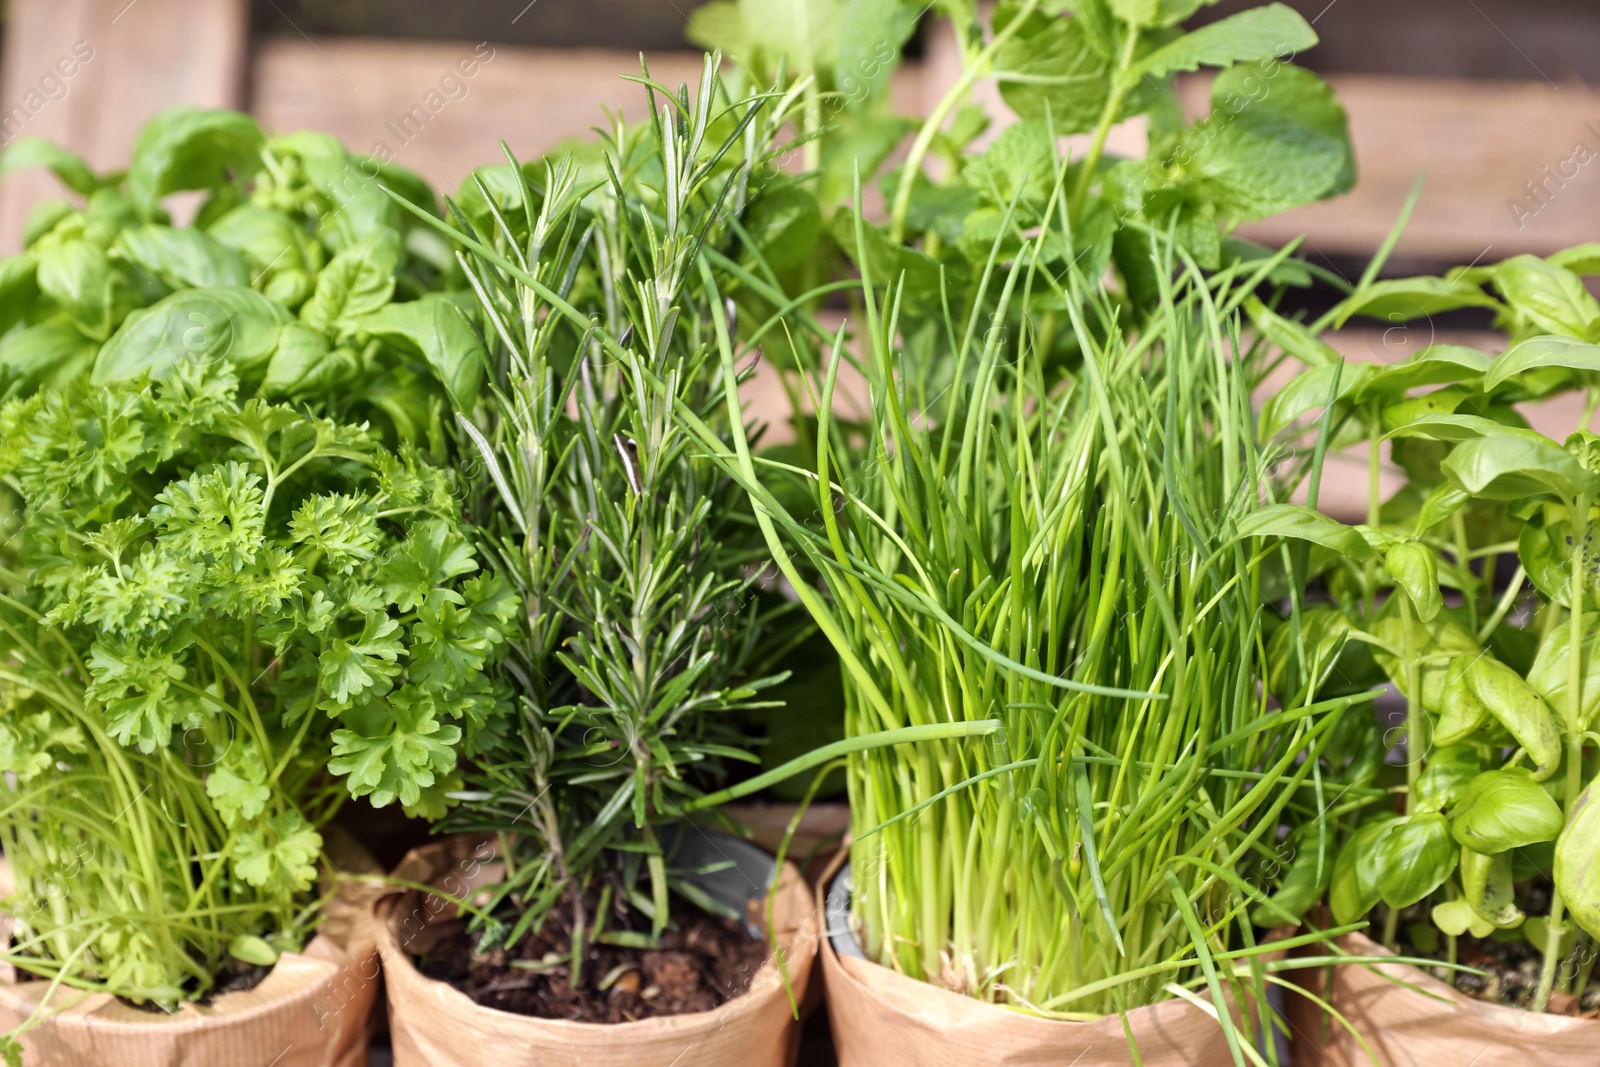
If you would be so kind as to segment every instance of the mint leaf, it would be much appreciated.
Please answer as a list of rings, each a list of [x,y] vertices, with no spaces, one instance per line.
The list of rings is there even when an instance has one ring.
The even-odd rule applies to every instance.
[[[1348,190],[1354,181],[1354,159],[1349,140],[1345,113],[1328,86],[1313,73],[1287,64],[1273,63],[1269,65],[1241,64],[1219,73],[1212,87],[1212,115],[1185,132],[1174,158],[1198,179],[1201,190],[1212,200],[1220,217],[1242,220],[1263,218]]]
[[[1300,14],[1280,2],[1243,11],[1189,33],[1147,55],[1132,68],[1129,75],[1130,83],[1146,77],[1159,79],[1176,72],[1197,70],[1201,65],[1225,67],[1239,62],[1267,60],[1300,52],[1315,45],[1318,40],[1316,33]]]

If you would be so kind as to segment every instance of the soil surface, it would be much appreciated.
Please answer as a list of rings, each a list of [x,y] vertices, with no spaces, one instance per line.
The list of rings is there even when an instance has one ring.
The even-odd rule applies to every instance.
[[[768,943],[751,937],[743,923],[686,909],[674,913],[671,927],[661,936],[659,949],[639,949],[603,944],[587,946],[578,989],[570,985],[570,939],[563,930],[528,935],[512,948],[477,956],[464,932],[439,940],[416,964],[425,976],[449,983],[482,1006],[538,1017],[584,1022],[613,1023],[712,1010],[745,992],[768,957]]]
[[[1487,973],[1480,975],[1439,968],[1429,969],[1433,977],[1454,986],[1457,991],[1482,1001],[1526,1009],[1531,1008],[1537,989],[1543,955],[1524,941],[1504,941],[1463,936],[1457,939],[1457,962]],[[1600,975],[1592,972],[1581,998],[1558,991],[1553,992],[1548,1010],[1556,1014],[1600,1017]],[[1592,969],[1595,964],[1594,953],[1580,946],[1571,962],[1563,962],[1557,976],[1569,975],[1584,962]],[[1448,959],[1446,951],[1425,952],[1407,942],[1403,923],[1398,946],[1402,954],[1442,960]]]
[[[194,1001],[201,1006],[210,1006],[216,999],[224,994],[251,990],[261,983],[271,971],[272,967],[245,963],[229,958],[221,967],[215,977],[215,984],[206,994]],[[125,1006],[150,1013],[170,1013],[169,1009],[148,1001],[136,1001],[117,995],[116,1000]],[[15,979],[18,983],[49,980],[17,966],[14,970]]]

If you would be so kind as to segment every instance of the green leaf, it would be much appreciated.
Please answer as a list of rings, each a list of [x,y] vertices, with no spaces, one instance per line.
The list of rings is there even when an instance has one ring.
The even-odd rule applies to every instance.
[[[1371,364],[1345,364],[1342,368],[1336,364],[1313,366],[1298,374],[1274,394],[1262,407],[1258,432],[1264,438],[1275,436],[1303,416],[1323,408],[1332,394],[1335,374],[1339,377],[1339,392],[1332,397],[1336,403],[1359,392],[1375,371]]]
[[[1600,302],[1588,292],[1579,276],[1571,271],[1533,256],[1524,254],[1509,258],[1494,267],[1494,285],[1514,311],[1530,320],[1544,331],[1580,340],[1593,340],[1596,329],[1600,324]]]
[[[195,189],[215,190],[248,177],[261,167],[261,152],[266,141],[254,119],[238,112],[219,109],[202,109],[181,105],[161,111],[141,129],[134,144],[127,180],[130,193],[145,206],[152,206],[170,192]]]
[[[1404,817],[1393,822],[1372,844],[1373,858],[1378,870],[1377,885],[1381,899],[1391,908],[1404,908],[1422,900],[1443,884],[1455,868],[1458,856],[1450,835],[1450,823],[1439,813],[1424,813]]]
[[[99,182],[85,161],[75,154],[41,137],[25,136],[12,141],[0,155],[0,174],[33,167],[47,168],[64,184],[81,195],[87,196],[95,190]]]
[[[1582,618],[1579,651],[1581,658],[1580,684],[1581,696],[1575,707],[1570,689],[1572,644],[1570,627],[1565,620],[1550,628],[1541,641],[1527,681],[1562,719],[1571,733],[1587,728],[1600,712],[1600,613],[1585,611]]]
[[[1272,927],[1287,923],[1297,923],[1309,909],[1321,899],[1325,886],[1317,881],[1319,858],[1315,850],[1308,847],[1297,854],[1279,886],[1267,902],[1256,904],[1251,912],[1251,921],[1257,926]],[[1330,879],[1334,863],[1321,862],[1324,880]]]
[[[1484,438],[1508,438],[1524,440],[1533,445],[1548,440],[1537,432],[1505,424],[1484,416],[1448,413],[1430,413],[1409,419],[1405,418],[1413,411],[1430,407],[1417,403],[1450,391],[1443,390],[1395,405],[1391,408],[1399,424],[1385,435],[1386,438],[1413,437],[1429,440],[1456,443]]]
[[[300,318],[306,325],[326,333],[333,339],[350,331],[361,317],[378,311],[388,304],[395,287],[395,274],[400,258],[399,234],[390,230],[379,230],[337,254],[317,276],[315,290],[300,310]]]
[[[1445,810],[1455,804],[1465,792],[1468,784],[1480,771],[1481,763],[1477,748],[1473,745],[1437,746],[1426,755],[1427,763],[1418,778],[1411,797],[1415,810],[1437,812]]]
[[[269,362],[260,387],[260,395],[269,398],[307,399],[332,397],[339,387],[352,384],[359,379],[361,370],[359,355],[349,348],[332,349],[322,333],[302,323],[290,322],[283,325],[278,347]]]
[[[354,797],[368,796],[375,807],[383,807],[398,798],[405,805],[414,805],[439,774],[449,773],[455,762],[454,746],[462,737],[459,727],[437,723],[430,702],[403,689],[388,702],[393,714],[393,731],[375,736],[365,736],[346,729],[333,732],[334,750],[328,768],[334,775],[348,775],[348,787]]]
[[[1127,77],[1130,82],[1146,77],[1159,79],[1178,71],[1195,71],[1201,66],[1228,66],[1238,62],[1267,60],[1304,51],[1319,42],[1316,33],[1300,14],[1281,3],[1273,3],[1260,7],[1250,8],[1195,30],[1157,49],[1134,66]]]
[[[1418,511],[1414,527],[1415,533],[1419,536],[1453,515],[1469,502],[1471,496],[1458,487],[1442,481],[1430,491]]]
[[[259,754],[251,747],[243,750],[231,749],[226,759],[212,769],[206,778],[206,793],[226,824],[230,826],[252,821],[265,810],[273,792],[267,782],[267,769]]]
[[[1424,622],[1432,621],[1442,607],[1442,597],[1438,583],[1437,561],[1432,550],[1415,542],[1403,542],[1389,547],[1384,557],[1385,568],[1396,584],[1406,591],[1420,619]]]
[[[1431,912],[1432,921],[1440,931],[1450,936],[1459,937],[1469,932],[1475,937],[1488,938],[1495,930],[1494,924],[1478,915],[1465,899],[1445,902],[1435,905]]]
[[[316,859],[321,854],[322,839],[298,811],[288,810],[271,817],[263,827],[240,834],[235,843],[232,866],[236,875],[257,888],[271,887],[273,891],[297,893],[309,890],[316,879]]]
[[[362,632],[353,638],[338,638],[330,642],[319,659],[319,674],[322,688],[337,705],[349,705],[358,698],[378,696],[388,692],[401,669],[398,659],[405,652],[398,623],[385,614],[365,613]]]
[[[9,334],[0,343],[0,366],[8,376],[23,383],[27,391],[43,386],[61,390],[89,369],[100,347],[70,322],[53,320]]]
[[[1374,860],[1376,843],[1397,819],[1390,816],[1360,826],[1342,847],[1335,862],[1328,895],[1328,903],[1336,923],[1341,925],[1357,921],[1367,915],[1381,898],[1378,882],[1379,870]]]
[[[1463,307],[1500,308],[1500,304],[1476,285],[1464,280],[1454,280],[1436,277],[1418,277],[1377,282],[1354,293],[1339,305],[1334,320],[1334,326],[1341,327],[1356,313],[1394,323],[1403,322]]]
[[[1301,323],[1284,318],[1268,308],[1259,298],[1252,295],[1245,300],[1244,307],[1252,322],[1265,338],[1290,355],[1315,368],[1327,367],[1343,362],[1340,353],[1330,345],[1316,337]],[[1346,373],[1359,373],[1356,366],[1346,366]],[[1323,398],[1327,395],[1329,381],[1324,385]]]
[[[228,949],[230,955],[241,961],[258,966],[269,967],[277,962],[279,954],[270,944],[260,937],[252,935],[238,935],[229,942]]]
[[[1476,349],[1461,345],[1435,344],[1425,348],[1399,363],[1384,367],[1372,377],[1365,392],[1372,395],[1395,396],[1421,386],[1452,384],[1475,381],[1489,371],[1492,361],[1488,355]]]
[[[1219,216],[1240,220],[1262,219],[1348,190],[1354,182],[1354,161],[1348,135],[1346,114],[1329,87],[1314,74],[1291,65],[1273,62],[1269,65],[1241,64],[1224,70],[1213,82],[1211,116],[1187,130],[1174,157],[1198,178],[1202,189],[1214,203]]]
[[[1600,243],[1592,242],[1559,251],[1546,258],[1549,263],[1566,269],[1580,275],[1593,275],[1600,274]]]
[[[1593,937],[1600,938],[1600,803],[1596,799],[1600,794],[1595,784],[1591,784],[1579,797],[1571,811],[1566,825],[1558,837],[1555,852],[1554,883],[1574,921]]]
[[[1557,367],[1583,371],[1600,371],[1600,346],[1560,336],[1537,336],[1516,344],[1492,362],[1484,381],[1485,390],[1493,390],[1512,376],[1540,367]]]
[[[251,284],[251,274],[248,262],[242,254],[198,230],[154,224],[122,231],[115,246],[123,257],[171,288],[243,287]]]
[[[257,204],[245,204],[233,209],[210,225],[205,234],[220,243],[242,252],[257,270],[271,274],[287,271],[311,274],[321,267],[321,246],[284,213]]]
[[[89,241],[78,240],[57,244],[43,244],[33,253],[37,261],[37,284],[41,292],[53,299],[86,335],[103,341],[111,332],[113,295],[113,272],[109,258],[103,250]]]
[[[1115,68],[1091,20],[1076,16],[1065,19],[1034,15],[1030,16],[1030,25],[1002,45],[995,57],[996,76],[1004,102],[1023,120],[1044,120],[1047,115],[1060,135],[1083,133],[1094,129],[1109,102]],[[1139,106],[1136,98],[1124,107],[1124,115]],[[1049,172],[1035,171],[1042,180]]]
[[[1497,434],[1461,442],[1443,461],[1442,470],[1452,482],[1475,497],[1497,500],[1515,500],[1549,493],[1568,501],[1583,493],[1591,500],[1600,498],[1600,476],[1586,470],[1567,452],[1547,439],[1531,437],[1502,428]]]
[[[1478,916],[1502,928],[1515,926],[1523,920],[1523,913],[1515,903],[1512,855],[1509,851],[1490,856],[1462,846],[1460,862],[1461,879],[1464,899]],[[1470,926],[1477,927],[1481,924],[1468,922]]]
[[[1452,833],[1458,843],[1477,852],[1491,855],[1554,839],[1561,830],[1563,821],[1561,809],[1525,767],[1488,770],[1473,778],[1462,797],[1452,810]]]
[[[438,603],[441,599],[460,604],[462,596],[448,587],[454,578],[477,571],[478,567],[470,542],[452,525],[438,519],[430,519],[411,524],[404,541],[386,554],[374,583],[384,598],[402,611],[412,611],[427,603]]]
[[[100,351],[91,380],[98,385],[134,378],[147,373],[157,380],[167,378],[180,363],[230,362],[244,375],[259,374],[278,348],[282,325],[293,320],[281,306],[247,287],[184,290],[171,294],[149,308],[134,311]]]
[[[361,316],[354,322],[357,327],[403,353],[423,358],[459,408],[470,410],[483,384],[488,359],[481,341],[462,310],[449,295],[430,294],[417,300],[389,305],[376,312]]]
[[[1543,699],[1521,676],[1491,655],[1486,654],[1472,661],[1465,674],[1465,683],[1472,693],[1522,746],[1535,765],[1532,775],[1535,780],[1547,779],[1560,764],[1562,752],[1560,733],[1554,715]]]
[[[1238,536],[1243,537],[1281,537],[1312,542],[1348,558],[1360,561],[1372,557],[1374,549],[1360,531],[1302,505],[1272,503],[1248,515],[1238,524]]]

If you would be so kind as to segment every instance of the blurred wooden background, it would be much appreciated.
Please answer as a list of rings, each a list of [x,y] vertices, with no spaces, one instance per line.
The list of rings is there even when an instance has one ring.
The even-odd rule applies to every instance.
[[[641,90],[617,77],[638,70],[638,51],[647,50],[654,75],[670,84],[694,76],[700,58],[683,40],[697,0],[169,0],[8,0],[0,65],[0,144],[27,132],[59,140],[104,168],[123,162],[140,121],[176,101],[246,108],[275,130],[328,129],[356,150],[385,153],[450,191],[473,166],[498,160],[501,137],[526,159],[602,121],[601,102],[639,114]],[[1600,4],[1585,0],[1287,0],[1314,24],[1324,44],[1297,59],[1331,79],[1349,111],[1361,176],[1354,194],[1250,228],[1249,235],[1270,243],[1303,236],[1309,254],[1352,278],[1391,226],[1419,173],[1427,184],[1390,271],[1431,270],[1600,239]],[[926,17],[892,91],[902,112],[926,111],[960,72],[949,24]],[[1447,319],[1399,333],[1352,331],[1343,344],[1355,358],[1398,358],[1429,340],[1481,340],[1484,322]],[[0,252],[14,251],[27,208],[42,197],[61,195],[46,175],[24,171],[0,178]],[[1112,151],[1140,152],[1143,129],[1134,122],[1113,137]],[[1196,113],[1206,106],[1203,80],[1185,85],[1185,98]],[[1217,19],[1255,0],[1224,0],[1201,15]],[[1365,491],[1357,476],[1348,502],[1336,491],[1329,510],[1347,510]],[[1549,433],[1564,434],[1571,426],[1550,422]]]

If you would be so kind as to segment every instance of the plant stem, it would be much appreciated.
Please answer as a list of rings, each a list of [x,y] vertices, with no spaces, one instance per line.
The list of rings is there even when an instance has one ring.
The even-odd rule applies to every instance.
[[[1571,817],[1581,791],[1582,753],[1583,643],[1584,571],[1583,567],[1585,536],[1588,524],[1589,502],[1585,494],[1579,494],[1575,502],[1569,502],[1573,540],[1569,577],[1569,631],[1567,705],[1561,717],[1565,738],[1565,784],[1563,812],[1565,818]],[[1532,1009],[1541,1012],[1547,1008],[1559,962],[1564,904],[1559,888],[1552,886],[1550,912],[1539,980]]]
[[[1096,127],[1089,151],[1085,158],[1071,197],[1070,214],[1074,219],[1080,214],[1111,128],[1115,125],[1127,92],[1126,74],[1131,69],[1133,57],[1141,30],[1136,23],[1128,26],[1128,37],[1119,57],[1119,65],[1104,109]]]
[[[944,123],[987,69],[989,63],[1000,48],[1018,32],[1023,24],[1036,8],[1041,0],[1027,0],[1016,15],[967,66],[960,77],[929,115],[913,143],[901,172],[901,178],[892,207],[889,226],[891,237],[902,242],[913,188],[927,154]]]

